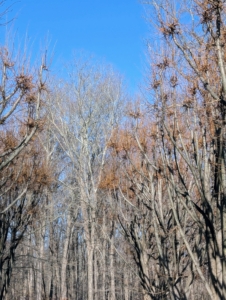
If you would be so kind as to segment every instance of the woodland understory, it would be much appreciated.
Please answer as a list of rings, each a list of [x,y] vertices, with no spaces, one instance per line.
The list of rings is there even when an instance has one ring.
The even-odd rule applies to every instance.
[[[39,65],[33,66],[3,45],[0,49],[0,300],[169,300],[226,300],[226,153],[225,149],[226,133],[226,4],[224,0],[148,0],[142,4],[146,7],[152,35],[147,44],[148,65],[141,92],[138,96],[129,97],[121,77],[111,67],[83,57],[76,57],[68,69],[67,79],[55,78],[48,69],[48,57],[43,56]]]

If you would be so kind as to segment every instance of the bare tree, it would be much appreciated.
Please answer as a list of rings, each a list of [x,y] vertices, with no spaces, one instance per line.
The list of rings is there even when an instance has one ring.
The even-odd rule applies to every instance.
[[[163,292],[172,299],[187,299],[194,296],[194,288],[197,292],[200,280],[206,291],[200,290],[202,296],[211,299],[225,299],[225,210],[225,66],[224,57],[225,5],[224,1],[184,1],[180,2],[162,1],[148,1],[155,11],[156,21],[163,43],[162,51],[152,52],[150,85],[152,94],[146,111],[132,111],[131,115],[134,120],[130,129],[118,134],[111,146],[118,157],[120,164],[124,163],[124,172],[120,176],[120,184],[117,189],[132,212],[131,217],[124,213],[121,224],[128,239],[135,249],[141,280],[148,297],[152,299],[161,299],[160,291],[156,294],[156,281],[159,290],[160,279],[152,278],[150,265],[147,269],[148,259],[142,264],[142,252],[152,260],[149,247],[154,246],[153,251],[157,252],[158,270],[161,280],[165,285]]]
[[[0,144],[0,162],[1,178],[0,189],[1,193],[0,218],[0,237],[1,235],[0,248],[1,265],[0,272],[1,280],[0,294],[1,300],[5,294],[9,285],[16,248],[19,244],[26,230],[26,227],[31,218],[31,214],[26,213],[38,203],[38,197],[34,198],[35,193],[38,193],[38,183],[34,189],[34,182],[38,175],[38,171],[41,157],[35,158],[36,152],[29,144],[36,133],[43,123],[40,116],[41,100],[42,95],[45,89],[45,85],[43,77],[44,63],[42,62],[39,70],[36,74],[29,70],[24,61],[13,60],[10,53],[6,48],[2,47],[0,52],[1,74],[0,105],[0,129],[1,133]],[[32,142],[34,147],[38,143]],[[34,167],[36,169],[33,173]],[[33,189],[31,192],[31,185]],[[26,170],[29,165],[30,167]]]
[[[96,219],[98,199],[98,192],[103,168],[105,164],[107,151],[107,146],[113,130],[117,123],[119,104],[122,98],[122,89],[120,80],[114,74],[109,71],[98,68],[86,62],[84,63],[79,62],[72,65],[71,82],[64,85],[63,89],[54,91],[55,105],[55,109],[50,111],[53,124],[57,132],[56,136],[60,145],[65,152],[70,162],[73,174],[72,183],[69,183],[72,190],[80,196],[77,204],[81,209],[81,216],[83,220],[84,232],[84,238],[86,243],[87,257],[87,265],[88,299],[91,300],[94,296],[94,286],[93,279],[96,224]]]

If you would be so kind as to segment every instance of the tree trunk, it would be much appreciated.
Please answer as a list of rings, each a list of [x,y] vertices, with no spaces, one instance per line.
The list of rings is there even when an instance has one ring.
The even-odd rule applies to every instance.
[[[66,235],[64,240],[64,244],[62,257],[61,272],[61,298],[62,300],[66,300],[67,298],[67,273],[68,255],[68,249],[70,241],[71,229],[72,223],[70,215],[69,214],[68,219],[66,231]]]
[[[102,299],[105,300],[106,300],[106,291],[105,293],[106,285],[106,247],[107,245],[105,236],[106,232],[106,224],[105,226],[106,218],[105,209],[103,209],[103,226],[104,238],[103,245],[102,256],[103,254],[102,268],[101,273],[102,271]]]
[[[98,271],[97,260],[97,256],[95,252],[94,253],[94,298],[95,300],[99,300],[98,285]]]
[[[115,279],[114,262],[115,264],[114,259],[115,252],[114,247],[114,228],[113,231],[110,244],[110,254],[109,252],[110,258],[110,298],[111,300],[115,300]]]
[[[36,299],[38,300],[42,300],[42,295],[43,277],[42,279],[43,273],[42,271],[43,267],[43,263],[44,247],[44,241],[45,221],[42,221],[40,224],[40,230],[36,238],[37,238],[38,252],[38,257],[36,269]]]
[[[128,271],[126,267],[126,264],[124,264],[124,285],[123,283],[124,287],[124,300],[129,300],[129,276]]]
[[[87,241],[87,269],[88,275],[87,273],[88,285],[88,300],[93,300],[93,251],[94,253],[93,248],[90,242]]]

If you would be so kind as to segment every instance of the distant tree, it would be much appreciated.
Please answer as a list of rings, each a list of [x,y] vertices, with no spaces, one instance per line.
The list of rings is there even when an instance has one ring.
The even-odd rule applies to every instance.
[[[49,114],[55,129],[56,137],[60,146],[67,157],[71,171],[71,182],[64,182],[76,193],[77,205],[80,211],[83,224],[87,258],[87,300],[94,300],[94,275],[95,237],[97,230],[96,224],[97,220],[98,194],[102,171],[106,161],[108,142],[119,117],[119,104],[123,96],[121,83],[120,79],[109,70],[105,70],[98,66],[94,66],[91,62],[80,62],[78,61],[73,64],[71,71],[71,82],[64,85],[62,83],[57,87],[52,95],[50,103],[54,100],[54,108],[50,108]],[[64,289],[62,282],[61,293],[61,297],[66,299],[66,283]]]

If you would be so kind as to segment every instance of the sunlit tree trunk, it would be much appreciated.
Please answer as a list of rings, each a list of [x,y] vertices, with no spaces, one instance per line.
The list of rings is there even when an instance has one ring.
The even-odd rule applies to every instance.
[[[67,292],[69,280],[69,278],[67,278],[67,273],[68,257],[68,253],[69,245],[71,237],[72,223],[71,217],[69,212],[67,219],[66,230],[64,241],[62,257],[61,266],[61,299],[63,300],[67,300]]]

